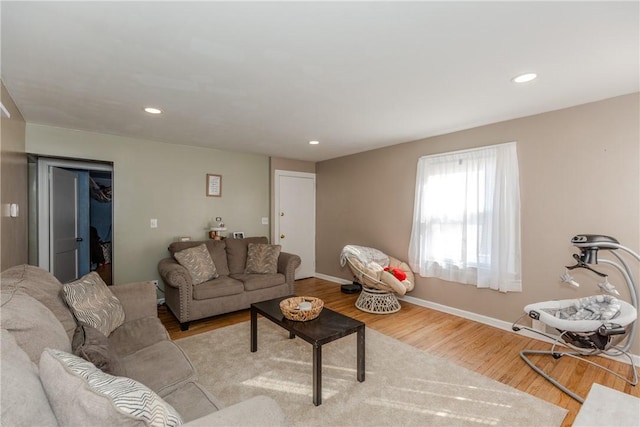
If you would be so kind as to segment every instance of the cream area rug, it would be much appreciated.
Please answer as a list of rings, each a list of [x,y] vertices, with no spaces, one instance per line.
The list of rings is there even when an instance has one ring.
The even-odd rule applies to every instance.
[[[175,341],[191,359],[199,373],[201,383],[228,406],[262,393],[279,402],[291,426],[559,426],[566,415],[566,410],[470,371],[442,358],[436,357],[370,329],[366,329],[366,380],[361,383],[356,380],[356,334],[344,337],[323,346],[322,355],[322,405],[315,407],[312,402],[312,346],[299,338],[290,340],[287,332],[264,318],[258,318],[258,352],[250,353],[250,324],[246,322]]]

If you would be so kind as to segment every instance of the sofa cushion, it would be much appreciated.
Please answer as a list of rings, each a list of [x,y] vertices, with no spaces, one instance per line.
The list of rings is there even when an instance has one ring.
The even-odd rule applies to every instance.
[[[248,245],[251,243],[260,243],[264,244],[268,243],[267,237],[249,237],[242,239],[227,239],[226,244],[227,260],[229,268],[230,274],[240,274],[244,273],[247,261]]]
[[[113,376],[102,372],[90,363],[76,356],[56,350],[47,349],[43,354],[40,363],[40,370],[42,382],[57,419],[61,425],[123,426],[177,426],[182,424],[181,416],[172,407],[146,386],[129,378]]]
[[[193,285],[195,285],[217,278],[219,275],[213,261],[205,244],[202,244],[195,247],[186,249],[175,253],[174,256],[178,263],[185,267],[191,276]]]
[[[78,320],[95,328],[107,336],[115,329],[124,322],[125,316],[122,306],[118,300],[97,273],[91,272],[80,279],[63,285],[63,295],[69,306]]]
[[[104,372],[114,375],[125,375],[117,358],[112,352],[109,345],[109,339],[98,330],[88,325],[81,324],[76,329],[72,342],[72,349],[74,354],[90,362]]]
[[[214,427],[269,426],[284,426],[289,425],[287,418],[278,403],[273,399],[263,395],[259,395],[247,399],[195,420],[187,423],[184,425],[197,427],[204,426]]]
[[[146,385],[161,396],[168,394],[184,383],[198,379],[196,372],[188,357],[184,353],[174,342],[168,340],[159,342],[141,349],[136,352],[120,358],[127,376]]]
[[[217,270],[218,274],[223,275],[229,275],[229,270],[227,260],[226,245],[225,240],[208,240],[204,241],[196,241],[174,242],[169,245],[168,249],[173,256],[177,252],[181,251],[185,249],[194,247],[204,243],[206,246]]]
[[[1,286],[3,290],[17,290],[34,298],[40,302],[49,309],[62,325],[70,341],[74,333],[76,326],[76,322],[71,311],[64,300],[62,294],[62,284],[50,272],[38,267],[24,264],[12,267],[2,272]]]
[[[67,334],[60,323],[49,309],[31,296],[15,291],[3,291],[0,295],[0,320],[3,329],[10,331],[17,343],[27,354],[32,361],[37,364],[44,349],[48,347],[71,352],[71,345]]]
[[[246,291],[250,291],[272,287],[281,285],[286,283],[285,276],[279,273],[274,274],[244,274],[232,275],[232,277],[243,282],[244,284],[244,288]]]
[[[243,283],[227,276],[221,276],[216,279],[194,286],[193,293],[193,298],[196,300],[202,300],[243,293],[244,289]]]
[[[152,345],[158,342],[170,340],[169,336],[165,328],[158,317],[146,317],[126,322],[122,325],[113,331],[109,337],[110,348],[113,353],[120,357],[134,353],[139,350]]]
[[[51,426],[58,424],[39,377],[37,366],[32,362],[27,354],[20,348],[12,334],[3,328],[0,336],[1,345],[0,350],[0,381],[2,389],[0,404],[1,412],[0,424],[6,426]]]
[[[225,407],[216,397],[211,394],[198,383],[191,381],[181,386],[162,398],[181,414],[185,423],[200,418]]]
[[[275,245],[255,243],[249,243],[248,246],[246,266],[244,272],[248,274],[273,274],[277,273],[278,259],[281,249],[281,245]]]

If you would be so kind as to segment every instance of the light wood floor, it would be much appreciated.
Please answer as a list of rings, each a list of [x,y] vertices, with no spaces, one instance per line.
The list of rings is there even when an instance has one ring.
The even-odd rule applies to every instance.
[[[454,363],[569,410],[562,426],[571,426],[581,405],[545,380],[525,364],[518,355],[521,349],[549,350],[549,344],[451,315],[404,302],[400,311],[391,315],[376,315],[359,311],[354,305],[357,296],[341,293],[339,285],[321,279],[311,278],[296,281],[296,294],[318,297],[324,300],[326,307],[362,321],[370,328],[435,355],[445,357]],[[579,395],[586,396],[591,386],[595,382],[640,398],[640,386],[633,387],[600,369],[568,357],[564,357],[557,361],[549,356],[537,359],[540,366]],[[164,306],[159,308],[159,316],[173,340],[249,320],[249,311],[245,310],[204,320],[192,322],[189,331],[182,332],[174,316]],[[597,358],[598,362],[627,377],[631,374],[629,365],[603,358]]]

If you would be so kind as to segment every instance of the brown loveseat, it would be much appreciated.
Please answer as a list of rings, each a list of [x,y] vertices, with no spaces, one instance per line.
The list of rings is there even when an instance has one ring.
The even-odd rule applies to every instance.
[[[76,343],[77,331],[87,326],[79,326],[62,295],[63,287],[57,279],[47,271],[34,266],[20,265],[2,272],[1,287],[1,384],[1,426],[33,426],[82,425],[103,426],[148,425],[125,414],[114,402],[117,398],[107,399],[105,394],[96,393],[95,388],[110,382],[148,388],[162,399],[155,398],[148,392],[135,402],[148,406],[150,401],[159,405],[136,413],[152,417],[157,424],[161,408],[178,413],[172,425],[179,425],[181,420],[188,425],[226,426],[239,425],[285,425],[284,415],[276,402],[266,396],[258,396],[225,408],[222,403],[199,384],[197,374],[189,359],[179,346],[172,342],[157,316],[155,286],[150,282],[144,282],[116,285],[108,288],[120,303],[124,316],[122,325],[118,326],[103,340],[109,340],[103,347],[109,354],[110,368],[114,377],[105,378],[104,373],[92,364],[70,354]],[[79,366],[85,369],[80,375],[76,370]],[[132,399],[125,403],[131,409]]]
[[[298,255],[280,252],[277,261],[277,271],[270,274],[255,274],[246,272],[249,244],[268,244],[267,237],[250,237],[242,239],[235,239],[177,242],[172,243],[168,249],[172,257],[161,260],[158,265],[158,270],[165,285],[165,300],[168,307],[180,322],[182,330],[187,330],[191,321],[249,308],[252,303],[294,294],[294,274],[301,261]],[[194,285],[191,273],[175,259],[175,254],[186,249],[193,248],[205,244],[219,277]]]

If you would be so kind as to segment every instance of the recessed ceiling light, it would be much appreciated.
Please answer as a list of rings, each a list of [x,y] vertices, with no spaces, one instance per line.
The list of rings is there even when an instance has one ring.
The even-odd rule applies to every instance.
[[[535,73],[527,73],[516,76],[511,80],[515,83],[524,83],[529,82],[537,78],[537,74]]]
[[[146,107],[145,106],[144,111],[150,114],[161,114],[162,112],[163,111],[157,108],[151,107]]]
[[[309,144],[312,145],[318,145],[319,143],[320,142],[316,140],[313,140],[309,141]]]

